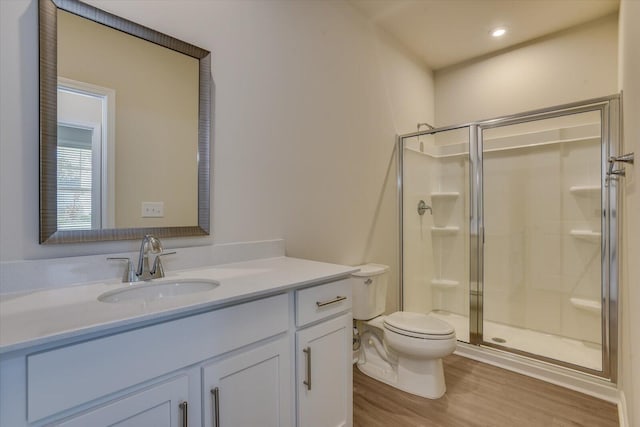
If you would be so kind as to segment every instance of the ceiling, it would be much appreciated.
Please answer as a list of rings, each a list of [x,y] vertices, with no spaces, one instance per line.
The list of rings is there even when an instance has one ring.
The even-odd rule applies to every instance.
[[[352,4],[374,22],[393,36],[434,70],[497,51],[606,16],[618,10],[620,0],[349,0]],[[504,26],[509,30],[506,35],[497,39],[490,36],[490,30],[498,26]]]

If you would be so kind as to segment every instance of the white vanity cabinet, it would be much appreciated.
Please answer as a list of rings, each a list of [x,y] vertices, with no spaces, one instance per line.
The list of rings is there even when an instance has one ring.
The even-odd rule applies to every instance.
[[[291,378],[290,373],[291,335],[290,292],[248,302],[69,345],[0,360],[0,426],[12,427],[49,425],[98,427],[111,425],[145,427],[167,426],[176,427],[202,426],[202,402],[209,402],[209,393],[201,394],[202,374],[208,379],[218,376],[225,388],[240,387],[244,390],[224,391],[237,400],[234,404],[251,414],[254,410],[254,400],[259,392],[251,394],[245,386],[254,374],[257,381],[264,382],[265,392],[272,393],[275,389],[285,402],[278,410],[283,418],[275,425],[286,427],[290,425]]]
[[[181,427],[189,425],[188,414],[188,397],[189,389],[187,376],[180,376],[175,378],[114,401],[64,421],[53,424],[58,427],[110,426],[127,427],[151,426],[158,427]]]
[[[287,427],[292,425],[291,416],[292,406],[290,348],[288,337],[283,337],[253,349],[225,358],[202,367],[204,408],[203,426],[208,427],[236,426]]]
[[[78,330],[64,328],[75,320],[65,315],[62,308],[49,311],[59,316],[29,317],[28,306],[11,318],[6,311],[0,314],[14,326],[34,327],[32,342],[21,341],[12,348],[0,352],[0,427],[37,427],[46,426],[79,427],[125,426],[136,427],[328,427],[352,426],[351,289],[349,280],[340,280],[351,272],[350,268],[306,261],[275,259],[258,263],[265,273],[221,282],[219,295],[232,295],[175,311],[163,310],[172,301],[159,301],[157,305],[133,302],[111,308],[94,302],[74,303],[76,312],[92,312],[93,323],[87,323]],[[55,322],[60,335],[45,335],[51,326],[45,319]],[[43,340],[37,338],[41,329]]]
[[[343,280],[296,291],[296,324],[298,328],[296,335],[296,352],[297,426],[302,427],[339,427],[352,425],[352,345],[351,286],[348,280]]]

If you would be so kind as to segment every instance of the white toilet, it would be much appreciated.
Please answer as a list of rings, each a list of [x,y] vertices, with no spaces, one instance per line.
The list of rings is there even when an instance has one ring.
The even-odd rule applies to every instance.
[[[360,271],[352,274],[353,302],[353,316],[357,321],[361,331],[357,367],[367,375],[404,391],[420,396],[432,399],[440,398],[446,391],[442,361],[442,358],[452,353],[456,347],[455,330],[451,325],[428,314],[405,312],[396,312],[384,317],[389,266],[375,264],[359,265]]]

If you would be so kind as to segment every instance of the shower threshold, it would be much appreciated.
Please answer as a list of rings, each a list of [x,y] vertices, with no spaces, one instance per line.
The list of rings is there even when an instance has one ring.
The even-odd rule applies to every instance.
[[[560,336],[485,320],[483,324],[483,335],[486,342],[498,343],[502,346],[572,364],[599,371],[602,370],[602,350],[600,344],[582,341]],[[469,318],[459,314],[438,310],[431,313],[455,327],[458,338],[469,338]]]

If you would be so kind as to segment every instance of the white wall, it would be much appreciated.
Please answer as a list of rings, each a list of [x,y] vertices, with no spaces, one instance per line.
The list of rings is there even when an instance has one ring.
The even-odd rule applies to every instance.
[[[436,83],[436,120],[438,127],[501,116],[613,94],[617,92],[617,14],[498,53],[440,70],[435,73]]]
[[[287,255],[348,264],[372,261],[396,266],[397,242],[394,135],[414,130],[418,121],[433,121],[433,79],[430,71],[380,35],[355,9],[345,2],[243,1],[101,1],[92,4],[212,51],[212,71],[215,87],[212,238],[190,238],[166,240],[167,247],[194,246],[285,237]],[[1,166],[0,177],[0,260],[36,259],[135,250],[137,242],[96,243],[80,245],[38,246],[38,71],[37,2],[28,0],[0,1],[1,84],[0,89]]]
[[[624,152],[634,152],[636,156],[635,166],[625,166],[627,176],[623,178],[621,187],[624,199],[622,239],[622,286],[620,299],[621,303],[621,346],[620,386],[624,393],[627,405],[629,426],[640,426],[640,265],[638,261],[640,257],[640,196],[638,186],[638,168],[640,164],[640,123],[638,119],[640,115],[640,2],[633,0],[623,0],[621,4],[620,17],[620,86],[623,91],[624,127]]]

